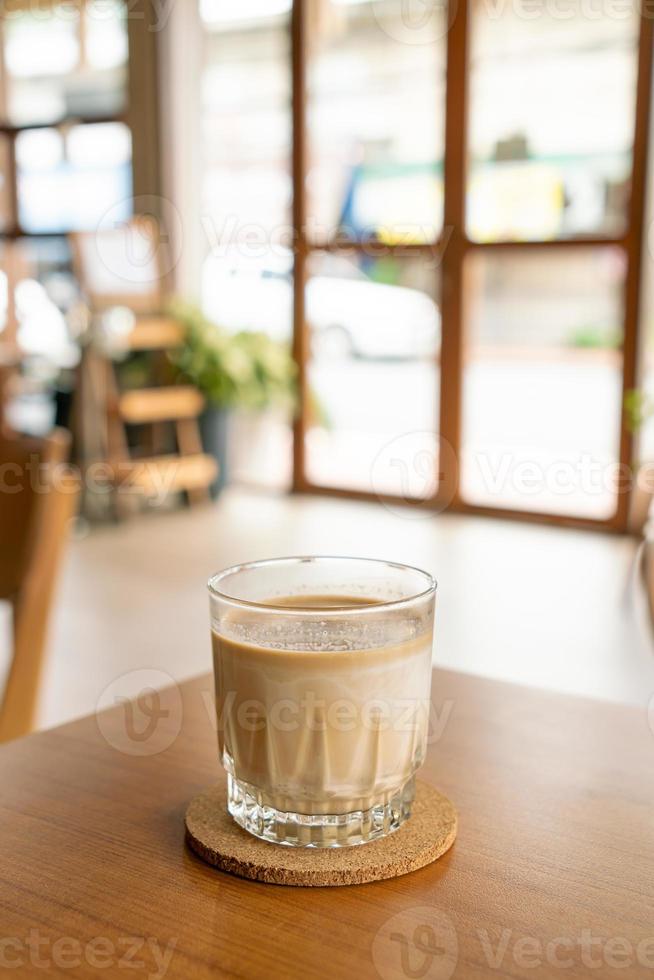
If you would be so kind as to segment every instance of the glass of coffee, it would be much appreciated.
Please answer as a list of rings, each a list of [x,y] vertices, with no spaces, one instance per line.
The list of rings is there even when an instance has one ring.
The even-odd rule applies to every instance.
[[[415,776],[425,757],[429,717],[432,644],[436,583],[429,574],[413,567],[369,559],[330,557],[295,557],[243,564],[216,574],[209,581],[219,746],[228,781],[228,810],[237,823],[257,837],[289,846],[336,847],[366,843],[394,832],[410,816]]]

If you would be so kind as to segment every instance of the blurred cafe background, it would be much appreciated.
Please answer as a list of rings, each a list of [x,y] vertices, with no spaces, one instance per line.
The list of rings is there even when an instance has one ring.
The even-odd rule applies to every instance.
[[[632,0],[127,0],[4,0],[0,21],[0,661],[1,740],[90,712],[109,689],[130,695],[202,672],[210,667],[205,582],[211,571],[234,562],[293,553],[354,553],[407,561],[430,569],[440,581],[435,663],[519,683],[646,705],[654,690],[651,614],[654,592],[647,519],[654,483],[654,288],[651,11]]]

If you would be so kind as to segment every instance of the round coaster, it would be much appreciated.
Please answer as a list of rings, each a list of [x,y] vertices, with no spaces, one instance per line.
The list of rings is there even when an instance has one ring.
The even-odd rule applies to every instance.
[[[428,784],[418,780],[411,817],[399,830],[385,838],[361,845],[339,848],[296,848],[279,845],[256,838],[237,825],[227,811],[226,783],[218,784],[194,798],[189,805],[186,814],[186,839],[191,848],[208,863],[222,870],[244,878],[277,884],[300,886],[329,886],[358,884],[400,876],[421,868],[437,859],[449,849],[455,840],[457,829],[457,813],[451,801]]]

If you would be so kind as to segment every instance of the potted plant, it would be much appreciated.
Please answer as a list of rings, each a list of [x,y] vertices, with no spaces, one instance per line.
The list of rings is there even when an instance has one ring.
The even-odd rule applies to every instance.
[[[636,460],[633,466],[635,477],[632,493],[629,517],[629,530],[637,534],[643,532],[648,519],[654,492],[653,466],[651,461]],[[640,389],[632,389],[625,394],[625,412],[628,429],[635,434],[641,431],[654,414],[654,400],[651,395]]]
[[[176,303],[171,312],[186,328],[184,345],[174,353],[173,360],[181,380],[194,384],[206,398],[206,407],[200,420],[204,448],[218,460],[219,476],[213,491],[216,496],[228,481],[229,420],[233,409],[244,409],[259,412],[274,406],[293,407],[295,400],[296,367],[288,347],[262,332],[248,332],[230,333],[206,318],[197,307]]]

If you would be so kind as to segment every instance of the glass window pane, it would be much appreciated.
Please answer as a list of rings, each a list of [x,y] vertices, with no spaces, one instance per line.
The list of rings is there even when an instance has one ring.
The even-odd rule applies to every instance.
[[[440,315],[436,299],[438,284],[438,265],[427,258],[385,256],[374,259],[363,255],[316,253],[311,258],[306,293],[306,313],[311,339],[311,357],[308,373],[310,408],[306,449],[308,478],[316,484],[423,498],[434,494],[437,468],[438,388],[437,360],[440,348]]]
[[[243,25],[249,22],[260,20],[264,17],[290,13],[293,0],[240,0],[239,4],[234,4],[232,0],[200,0],[199,5],[202,20],[207,24],[220,24],[224,25],[230,22],[237,22]]]
[[[202,78],[202,129],[204,168],[202,189],[203,213],[212,224],[207,233],[223,243],[237,240],[255,230],[264,238],[288,231],[291,219],[291,189],[290,164],[291,122],[289,4],[230,4],[206,1],[200,6],[204,24],[204,68]]]
[[[86,58],[89,66],[94,69],[116,69],[126,65],[128,53],[128,46],[125,3],[120,0],[87,0],[85,10],[86,25],[85,48]]]
[[[587,234],[619,234],[625,226],[632,152],[637,59],[638,5],[628,1],[616,15],[598,5],[590,16],[581,0],[560,7],[520,2],[491,8],[476,1],[472,20],[469,135],[470,155],[467,207],[467,233],[477,241],[547,239]]]
[[[290,343],[292,338],[293,291],[292,279],[293,257],[290,251],[281,246],[248,251],[245,247],[236,245],[224,249],[221,254],[212,252],[203,263],[202,304],[207,317],[231,331],[262,331],[281,342]]]
[[[74,4],[66,3],[51,6],[36,4],[26,9],[7,10],[3,17],[4,53],[6,72],[6,111],[9,122],[15,125],[55,122],[72,116],[83,117],[111,116],[122,111],[126,101],[127,69],[127,32],[125,4],[120,0],[88,0],[85,6],[83,29],[79,11]]]
[[[108,210],[115,208],[115,221],[130,217],[131,175],[131,146],[129,129],[121,122],[72,127],[65,136],[53,129],[26,130],[20,133],[16,142],[18,179],[19,219],[23,229],[34,233],[43,232],[94,229]]]
[[[131,138],[129,128],[121,123],[102,123],[85,125],[72,127],[68,132],[66,142],[67,158],[70,165],[76,168],[124,168],[130,164],[131,156]]]
[[[313,0],[309,4],[308,122],[309,158],[307,184],[309,232],[316,241],[324,241],[339,231],[353,238],[376,237],[386,240],[434,241],[442,226],[443,194],[442,169],[444,124],[445,4],[423,5],[419,16],[403,0],[349,0]]]
[[[466,264],[467,325],[463,415],[462,491],[465,499],[477,504],[606,519],[615,512],[614,464],[618,458],[620,437],[624,255],[618,248],[578,248],[534,253],[472,253]]]
[[[46,75],[59,75],[69,73],[77,66],[80,56],[79,33],[79,11],[72,5],[53,6],[50,10],[44,6],[37,5],[36,9],[9,11],[3,19],[5,42],[5,67],[13,78],[31,78]]]

